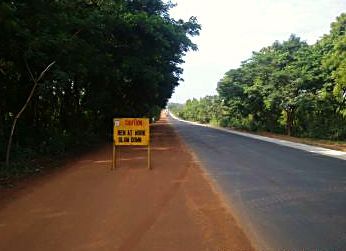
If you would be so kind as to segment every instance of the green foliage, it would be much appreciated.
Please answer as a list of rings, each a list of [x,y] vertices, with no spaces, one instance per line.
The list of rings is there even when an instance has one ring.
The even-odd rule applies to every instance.
[[[232,127],[254,131],[261,130],[305,137],[310,137],[340,140],[346,140],[346,14],[342,14],[331,26],[331,32],[313,45],[309,45],[295,35],[291,35],[287,41],[280,42],[276,41],[270,46],[263,48],[258,52],[254,52],[251,58],[243,62],[239,68],[229,70],[218,83],[217,91],[219,95],[211,98],[216,101],[215,110],[209,111],[213,104],[209,102],[210,97],[206,97],[199,100],[188,100],[185,105],[181,106],[177,109],[176,114],[185,119],[207,123],[213,122],[222,126]]]
[[[101,1],[87,0],[68,0],[55,1],[33,0],[5,0],[0,2],[0,156],[4,158],[5,144],[8,139],[10,127],[15,115],[24,104],[33,85],[25,65],[27,62],[35,78],[52,61],[56,62],[40,83],[31,102],[19,120],[14,137],[14,145],[20,149],[33,149],[32,158],[37,153],[62,153],[73,147],[107,136],[112,127],[112,117],[122,117],[143,116],[157,119],[160,110],[164,107],[181,78],[182,70],[180,66],[187,51],[198,49],[189,38],[199,34],[200,26],[194,17],[187,21],[172,19],[167,11],[175,5],[159,0],[105,0]],[[12,156],[19,161],[22,156]]]
[[[177,104],[172,103],[167,106],[173,113],[182,118],[186,120],[196,121],[202,123],[206,123],[204,124],[210,123],[216,125],[218,125],[222,115],[220,112],[222,105],[222,103],[218,96],[207,96],[198,100],[196,99],[188,100],[185,105]]]

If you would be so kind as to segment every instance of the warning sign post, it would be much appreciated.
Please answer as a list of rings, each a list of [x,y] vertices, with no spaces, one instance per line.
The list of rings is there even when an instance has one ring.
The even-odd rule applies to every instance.
[[[147,146],[148,151],[148,168],[151,169],[150,160],[150,133],[149,118],[114,118],[113,122],[114,126],[113,139],[113,160],[112,169],[116,168],[116,146]]]

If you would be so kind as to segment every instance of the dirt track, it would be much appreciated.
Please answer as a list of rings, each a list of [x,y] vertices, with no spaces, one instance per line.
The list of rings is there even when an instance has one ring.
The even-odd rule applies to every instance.
[[[119,250],[123,251],[138,250],[159,251],[202,250],[221,250],[248,251],[253,250],[250,243],[213,189],[204,173],[164,118],[152,127],[152,170],[146,169],[146,151],[138,148],[121,148],[117,171],[110,171],[111,145],[94,153],[83,156],[59,172],[43,177],[38,181],[27,184],[25,189],[11,193],[12,199],[1,200],[0,209],[0,250]]]

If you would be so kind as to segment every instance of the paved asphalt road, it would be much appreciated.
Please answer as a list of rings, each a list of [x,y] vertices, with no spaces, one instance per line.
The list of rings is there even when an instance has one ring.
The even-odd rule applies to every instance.
[[[202,162],[206,170],[216,183],[233,210],[249,237],[254,240],[258,250],[346,250],[346,161],[258,140],[205,127],[196,126],[170,118],[171,122],[176,130],[193,150]]]

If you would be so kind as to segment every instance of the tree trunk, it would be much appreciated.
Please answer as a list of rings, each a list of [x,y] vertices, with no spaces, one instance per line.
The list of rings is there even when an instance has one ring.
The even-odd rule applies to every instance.
[[[20,117],[24,111],[26,109],[32,98],[39,81],[42,79],[45,74],[55,63],[55,60],[51,63],[41,72],[40,76],[36,79],[34,77],[27,62],[25,60],[26,67],[31,78],[34,83],[34,84],[28,97],[25,104],[23,105],[22,109],[18,112],[13,121],[10,134],[6,152],[6,167],[8,168],[10,164],[10,154],[12,143],[14,133],[17,122]]]
[[[294,114],[295,109],[293,108],[289,108],[291,109],[286,110],[287,117],[286,124],[287,135],[290,136],[292,135],[293,130]]]

